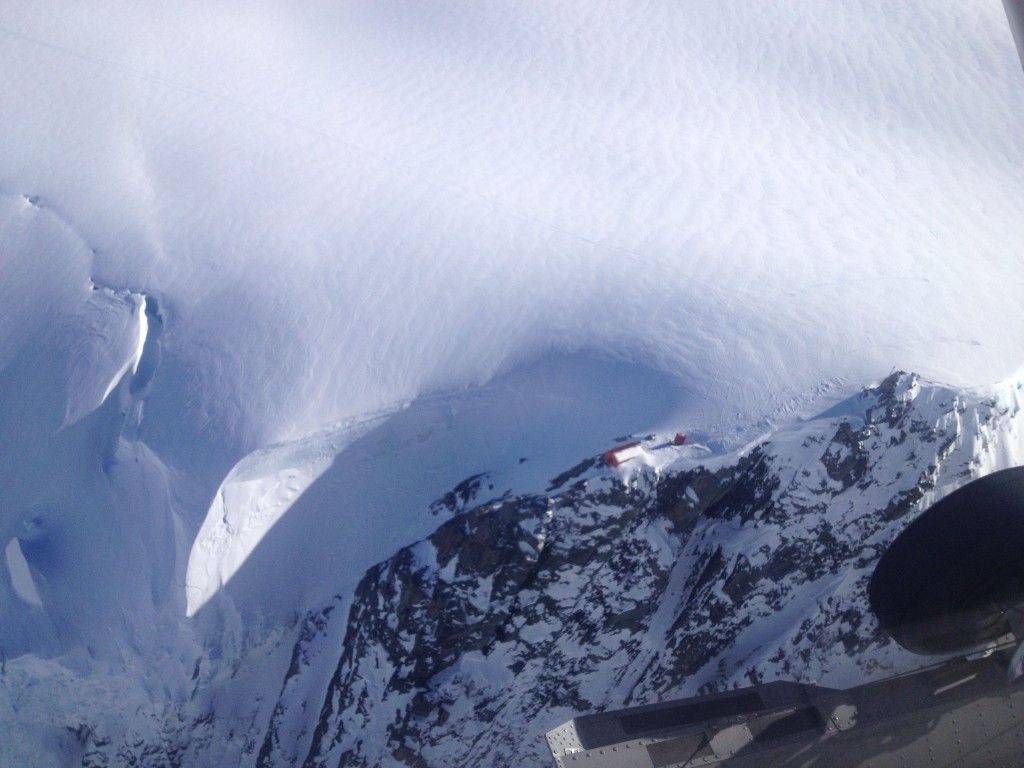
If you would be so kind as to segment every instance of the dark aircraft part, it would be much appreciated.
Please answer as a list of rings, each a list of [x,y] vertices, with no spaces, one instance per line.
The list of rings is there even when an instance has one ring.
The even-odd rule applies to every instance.
[[[871,605],[882,626],[906,649],[923,654],[956,653],[984,644],[1010,632],[1006,614],[1024,602],[1024,466],[997,472],[971,482],[933,505],[899,535],[881,558],[868,586]]]
[[[927,669],[842,690],[784,682],[769,683],[742,690],[578,717],[547,733],[547,741],[557,768],[704,768],[712,765],[733,768],[805,767],[824,768],[906,768],[910,766],[944,766],[948,768],[999,768],[1024,765],[1024,687],[1007,685],[1004,674],[1010,650],[1005,649],[980,658],[951,660]]]
[[[1023,67],[1024,67],[1024,0],[1003,0],[1006,13],[1009,23],[1014,41]]]

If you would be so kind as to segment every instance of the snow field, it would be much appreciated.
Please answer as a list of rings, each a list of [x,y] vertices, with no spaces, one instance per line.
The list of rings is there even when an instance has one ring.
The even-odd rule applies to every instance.
[[[0,489],[2,653],[57,692],[61,675],[118,674],[155,709],[185,697],[193,665],[242,722],[245,696],[265,683],[253,645],[267,653],[297,610],[346,592],[368,566],[434,529],[428,504],[472,474],[487,473],[479,496],[539,490],[558,472],[628,436],[683,431],[723,456],[772,429],[818,412],[896,367],[959,386],[1011,382],[1021,369],[1024,218],[1024,94],[1018,61],[998,2],[718,2],[585,3],[274,0],[143,8],[118,0],[72,5],[46,0],[0,10],[0,124]],[[994,436],[975,458],[978,471],[1024,461],[1021,445]],[[74,718],[44,696],[9,722],[28,722],[34,705],[64,726]],[[49,765],[66,761],[71,745],[48,745]],[[107,691],[98,701],[136,701]]]
[[[196,2],[149,14],[109,1],[101,7],[9,9],[0,17],[12,79],[5,83],[14,152],[0,158],[0,183],[11,193],[35,189],[96,252],[92,272],[105,284],[167,295],[176,322],[167,349],[194,376],[189,422],[238,435],[242,452],[312,433],[328,423],[396,405],[423,393],[476,384],[550,350],[597,349],[653,365],[708,399],[708,420],[756,421],[773,398],[789,401],[833,377],[859,382],[895,365],[961,385],[997,381],[1016,367],[1017,243],[1022,242],[1019,72],[998,3],[818,6],[802,1],[764,7],[657,3],[640,12],[625,3],[557,10],[538,3],[426,8],[407,2],[206,7]],[[994,311],[976,312],[963,293],[983,294]]]

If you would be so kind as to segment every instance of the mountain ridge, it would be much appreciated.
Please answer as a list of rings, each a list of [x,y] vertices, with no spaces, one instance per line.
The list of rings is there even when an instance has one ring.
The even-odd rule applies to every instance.
[[[984,469],[1002,429],[1019,435],[1020,386],[1007,389],[1008,401],[979,398],[896,372],[843,405],[850,413],[814,419],[759,443],[713,471],[700,464],[678,472],[640,465],[619,473],[599,470],[591,479],[570,478],[552,493],[502,500],[456,514],[429,537],[371,569],[361,582],[351,607],[345,639],[304,765],[471,765],[483,754],[491,765],[544,764],[543,746],[529,743],[528,712],[542,713],[546,724],[572,714],[773,679],[856,681],[914,665],[914,660],[881,635],[864,599],[864,585],[885,542],[922,508]],[[258,765],[274,766],[271,727]]]
[[[471,476],[433,503],[434,531],[369,568],[353,589],[296,614],[288,624],[242,627],[223,601],[221,633],[193,638],[200,645],[160,664],[195,663],[187,695],[147,690],[125,672],[105,680],[95,669],[25,656],[4,660],[7,709],[0,718],[15,729],[42,706],[47,715],[4,749],[23,758],[44,738],[64,763],[98,768],[139,762],[153,766],[345,766],[395,764],[422,766],[547,765],[542,733],[573,715],[778,679],[846,686],[921,666],[922,660],[892,644],[867,608],[865,585],[884,546],[926,507],[976,476],[1023,463],[1022,380],[978,390],[957,390],[898,372],[814,418],[796,421],[737,451],[717,455],[700,445],[672,446],[657,434],[643,440],[643,455],[615,469],[590,456],[556,476],[541,490],[495,497],[486,476]],[[31,679],[34,695],[14,692]],[[102,718],[93,709],[106,701]]]

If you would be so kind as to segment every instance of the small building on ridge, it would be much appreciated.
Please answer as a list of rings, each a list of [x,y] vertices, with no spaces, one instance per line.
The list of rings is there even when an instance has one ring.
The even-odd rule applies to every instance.
[[[612,467],[617,467],[626,462],[641,456],[644,452],[643,448],[639,442],[631,442],[614,447],[603,454],[603,459],[605,463]]]

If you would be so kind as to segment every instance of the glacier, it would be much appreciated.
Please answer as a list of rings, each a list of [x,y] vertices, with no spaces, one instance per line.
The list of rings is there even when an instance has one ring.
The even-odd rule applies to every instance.
[[[339,685],[374,654],[385,667],[403,654],[371,626],[365,590],[389,591],[388,562],[465,590],[464,611],[498,616],[493,573],[460,583],[438,533],[487,510],[532,527],[525,539],[506,531],[513,571],[558,546],[555,479],[624,438],[690,434],[686,451],[656,450],[618,475],[590,466],[578,473],[618,501],[587,513],[623,528],[665,591],[623,580],[619,607],[658,595],[637,647],[702,614],[681,612],[688,568],[709,569],[706,612],[752,589],[777,637],[791,637],[822,605],[847,607],[866,565],[835,566],[781,607],[756,590],[757,559],[784,546],[778,530],[735,507],[700,533],[724,548],[697,552],[669,515],[638,530],[619,519],[669,485],[706,513],[696,470],[719,475],[760,450],[792,474],[790,524],[816,536],[812,487],[829,494],[828,524],[854,530],[892,503],[918,510],[973,475],[1022,463],[1017,413],[1022,372],[1024,85],[1000,3],[668,3],[551,6],[540,2],[185,2],[157,10],[114,0],[72,6],[50,1],[0,8],[0,115],[8,138],[0,154],[0,537],[0,714],[3,762],[25,765],[278,765],[335,760],[403,761],[381,702],[401,698],[409,744],[437,764],[456,764],[462,753],[437,747],[439,711],[472,735],[476,704],[500,696],[521,697],[520,709],[491,713],[506,746],[494,746],[495,766],[529,741],[524,674],[510,645],[545,645],[559,622],[531,615],[510,632],[500,655],[473,649],[425,680],[396,667],[403,691],[367,681],[365,711],[352,716]],[[582,639],[565,640],[574,699],[546,700],[552,722],[582,708],[737,683],[744,674],[843,677],[841,658],[819,648],[787,670],[762,635],[730,631],[704,662],[645,676],[637,660],[589,662]],[[884,380],[927,424],[893,450],[874,454],[864,400]],[[850,672],[855,678],[911,663],[876,638]],[[842,485],[867,460],[874,491]],[[550,582],[549,600],[569,600],[579,581]],[[620,635],[597,635],[591,647],[601,656]],[[539,760],[541,722],[522,759]],[[360,717],[367,733],[357,745],[349,733]],[[873,531],[879,542],[896,530],[891,521]],[[954,441],[936,453],[939,432]]]

